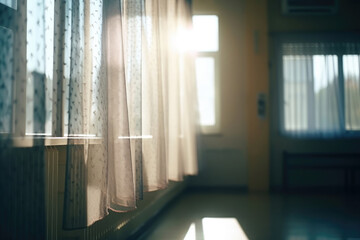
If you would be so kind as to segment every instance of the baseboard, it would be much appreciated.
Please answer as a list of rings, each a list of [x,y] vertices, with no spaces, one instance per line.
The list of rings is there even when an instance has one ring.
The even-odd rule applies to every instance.
[[[349,194],[354,193],[358,193],[360,192],[360,188],[359,187],[353,188],[346,188],[342,186],[337,187],[333,186],[299,186],[289,187],[285,189],[281,186],[273,186],[269,189],[271,193],[339,193],[343,194],[344,193]]]
[[[126,239],[131,240],[140,238],[140,236],[144,235],[154,220],[158,216],[173,202],[176,201],[177,197],[185,191],[187,184],[186,182],[176,182],[169,185],[167,189],[161,190],[157,192],[152,192],[148,193],[144,196],[144,200],[140,201],[142,202],[134,212],[133,216],[130,218],[117,229],[108,236],[107,235],[107,239]],[[151,199],[151,200],[146,201],[146,198]]]

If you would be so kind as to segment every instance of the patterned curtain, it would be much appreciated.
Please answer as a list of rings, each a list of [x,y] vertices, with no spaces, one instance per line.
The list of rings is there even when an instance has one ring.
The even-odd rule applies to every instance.
[[[87,226],[107,215],[109,209],[120,212],[135,209],[137,201],[141,199],[144,191],[152,191],[165,188],[169,180],[182,180],[184,174],[196,174],[196,95],[193,53],[179,50],[175,43],[178,35],[191,27],[191,18],[190,7],[185,1],[145,0],[126,0],[122,1],[73,1],[65,11],[71,37],[64,44],[70,48],[70,56],[64,64],[70,66],[68,82],[68,146],[64,217],[65,228],[79,228]]]
[[[184,175],[197,174],[196,146],[197,113],[195,75],[194,70],[194,53],[178,47],[178,36],[188,32],[191,27],[191,9],[187,0],[71,0],[65,1],[43,0],[0,0],[0,192],[5,194],[0,199],[0,234],[11,239],[42,239],[46,237],[45,168],[45,151],[52,141],[66,141],[66,169],[63,225],[65,229],[84,228],[106,216],[110,210],[120,212],[136,209],[137,202],[143,198],[143,192],[166,188],[169,180],[180,181]]]

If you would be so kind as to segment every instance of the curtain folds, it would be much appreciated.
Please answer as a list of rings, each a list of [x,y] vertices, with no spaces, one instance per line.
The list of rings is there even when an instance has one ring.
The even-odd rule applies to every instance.
[[[64,44],[64,66],[69,68],[63,75],[69,90],[65,93],[67,97],[65,106],[67,122],[65,130],[68,137],[67,154],[66,181],[64,205],[64,228],[69,229],[85,227],[107,215],[109,209],[120,212],[135,209],[137,201],[143,197],[143,192],[156,190],[165,188],[169,180],[182,180],[183,176],[197,174],[196,147],[196,91],[193,53],[176,48],[176,38],[191,27],[190,5],[185,1],[167,0],[112,0],[108,1],[82,0],[68,1],[64,11],[66,18]]]
[[[49,187],[47,180],[50,175],[57,180],[49,166],[62,160],[61,148],[49,146],[53,143],[63,144],[66,138],[66,165],[63,222],[64,229],[84,228],[107,215],[110,210],[120,212],[134,210],[145,192],[164,189],[170,180],[182,180],[184,175],[197,174],[196,145],[197,114],[194,63],[194,54],[179,47],[177,43],[180,35],[187,33],[191,27],[190,4],[185,0],[69,0],[65,1],[43,0],[18,0],[15,5],[0,2],[0,192],[6,194],[0,200],[0,235],[13,239],[33,238],[42,240],[46,234],[46,209],[52,206],[47,199]]]

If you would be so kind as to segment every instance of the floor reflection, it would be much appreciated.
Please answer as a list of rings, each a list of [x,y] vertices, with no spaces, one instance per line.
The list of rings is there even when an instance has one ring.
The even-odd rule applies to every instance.
[[[191,224],[184,239],[185,240],[216,240],[220,239],[235,240],[248,240],[248,238],[244,232],[236,218],[203,218],[201,222]],[[195,226],[200,224],[203,226]],[[201,237],[197,237],[198,234]]]
[[[159,240],[199,240],[224,239],[297,240],[360,240],[360,195],[327,194],[261,194],[201,192],[192,192],[183,195],[165,212],[156,220],[146,236],[140,239]]]

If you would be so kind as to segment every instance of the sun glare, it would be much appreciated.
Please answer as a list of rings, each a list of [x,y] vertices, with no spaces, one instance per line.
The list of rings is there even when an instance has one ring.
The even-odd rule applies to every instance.
[[[226,240],[248,240],[248,238],[244,232],[236,218],[203,218],[202,220],[204,235],[204,239],[207,240],[228,239]]]
[[[184,239],[185,240],[196,240],[196,229],[203,229],[202,235],[204,236],[204,240],[216,240],[220,239],[235,240],[249,240],[236,218],[203,218],[201,224],[202,222],[202,228],[197,228],[195,223],[191,224]]]
[[[219,23],[218,16],[214,15],[197,15],[193,17],[194,40],[194,46],[197,51],[204,52],[215,52],[219,50]]]
[[[184,238],[184,240],[196,240],[196,232],[195,223],[192,223],[190,226],[186,235]]]
[[[194,38],[194,34],[192,30],[190,29],[182,28],[184,29],[180,29],[177,33],[174,40],[174,44],[176,48],[180,53],[189,52],[193,52],[195,51]]]

